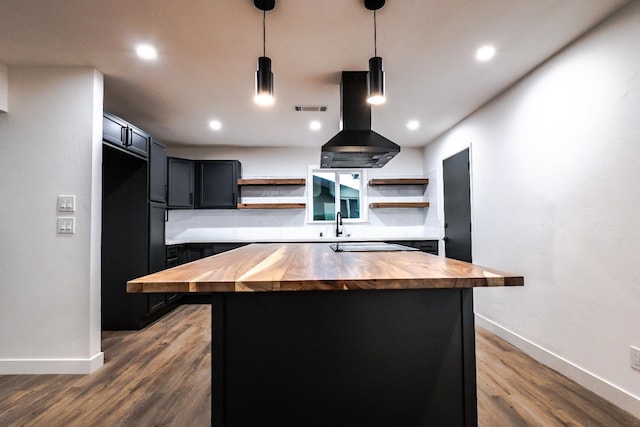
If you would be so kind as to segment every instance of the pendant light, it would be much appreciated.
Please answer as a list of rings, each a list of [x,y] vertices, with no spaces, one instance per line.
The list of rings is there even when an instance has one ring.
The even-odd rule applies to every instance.
[[[258,105],[265,106],[274,104],[273,75],[271,68],[271,59],[266,56],[266,10],[272,10],[275,6],[275,0],[254,0],[254,3],[257,8],[263,11],[263,56],[259,57],[257,67],[255,85],[255,101]]]
[[[368,95],[367,102],[375,105],[384,103],[386,101],[385,92],[385,78],[382,58],[377,55],[377,33],[376,10],[380,9],[385,4],[385,0],[364,0],[365,7],[369,10],[373,10],[374,14],[374,57],[369,59],[368,88]]]

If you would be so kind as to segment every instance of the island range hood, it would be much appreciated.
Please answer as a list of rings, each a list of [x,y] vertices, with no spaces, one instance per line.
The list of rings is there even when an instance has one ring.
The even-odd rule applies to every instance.
[[[400,151],[400,146],[379,134],[371,130],[371,107],[366,101],[368,92],[367,81],[367,71],[343,71],[341,81],[341,126],[342,130],[322,146],[321,159],[321,168],[381,168]]]

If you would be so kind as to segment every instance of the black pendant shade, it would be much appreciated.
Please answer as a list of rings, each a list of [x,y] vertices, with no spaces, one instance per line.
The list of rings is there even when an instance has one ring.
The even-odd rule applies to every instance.
[[[255,82],[255,102],[260,105],[266,106],[274,103],[274,94],[273,75],[271,67],[271,59],[266,56],[266,10],[272,10],[275,6],[275,0],[254,0],[254,5],[259,9],[263,11],[263,56],[258,58],[257,68]]]
[[[367,103],[376,105],[384,103],[386,101],[385,92],[385,79],[383,61],[381,57],[377,56],[377,32],[376,11],[386,4],[384,0],[364,0],[365,8],[374,12],[374,57],[369,59],[368,88],[368,92]]]
[[[255,102],[261,105],[268,105],[273,103],[274,99],[273,78],[273,74],[271,70],[271,58],[264,56],[258,58],[258,65],[256,75]]]
[[[383,61],[381,57],[376,56],[369,59],[368,88],[368,96],[367,101],[371,104],[380,104],[385,102],[385,78],[383,65]]]

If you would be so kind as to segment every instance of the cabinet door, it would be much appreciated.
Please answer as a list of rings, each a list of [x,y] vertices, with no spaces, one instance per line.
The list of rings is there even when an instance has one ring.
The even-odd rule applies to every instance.
[[[103,140],[111,143],[117,146],[124,146],[124,142],[126,139],[126,134],[127,124],[122,120],[108,113],[104,113],[103,118]]]
[[[146,156],[148,155],[150,136],[144,132],[132,126],[128,126],[128,140],[125,145],[128,150],[142,156]]]
[[[152,273],[166,269],[165,227],[165,219],[166,209],[163,204],[155,203],[149,203],[149,273]]]
[[[157,202],[166,203],[167,183],[167,170],[166,149],[164,145],[156,140],[152,139],[150,144],[149,161],[149,200]]]
[[[166,209],[163,204],[155,203],[149,203],[149,274],[166,269],[165,227],[165,217]],[[157,294],[148,294],[148,313],[150,314],[166,305],[166,294],[161,293]]]
[[[148,296],[148,313],[150,314],[166,306],[166,298],[164,293],[149,293]]]
[[[105,112],[103,115],[103,140],[117,147],[122,150],[133,153],[142,158],[146,158],[148,155],[150,136],[143,131],[130,124],[124,120],[112,114]]]
[[[168,207],[175,208],[193,208],[194,178],[194,170],[193,161],[184,159],[169,157],[167,164],[168,188]]]
[[[217,254],[225,252],[234,249],[247,245],[249,243],[214,243],[213,248],[213,254]]]
[[[237,181],[240,176],[240,162],[233,160],[228,161],[224,160],[215,160],[213,161],[198,161],[196,167],[196,180],[197,202],[196,207],[201,208],[237,208],[238,188]]]
[[[423,252],[429,253],[434,255],[438,255],[438,241],[436,240],[433,240],[429,241],[422,241],[416,242],[415,246]]]

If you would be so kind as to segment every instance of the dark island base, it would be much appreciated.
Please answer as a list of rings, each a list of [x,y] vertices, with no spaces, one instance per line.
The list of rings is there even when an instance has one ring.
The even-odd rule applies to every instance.
[[[256,426],[385,426],[477,426],[475,352],[472,289],[421,289],[419,290],[239,293],[213,295],[212,325],[213,367],[212,425],[217,427]]]

